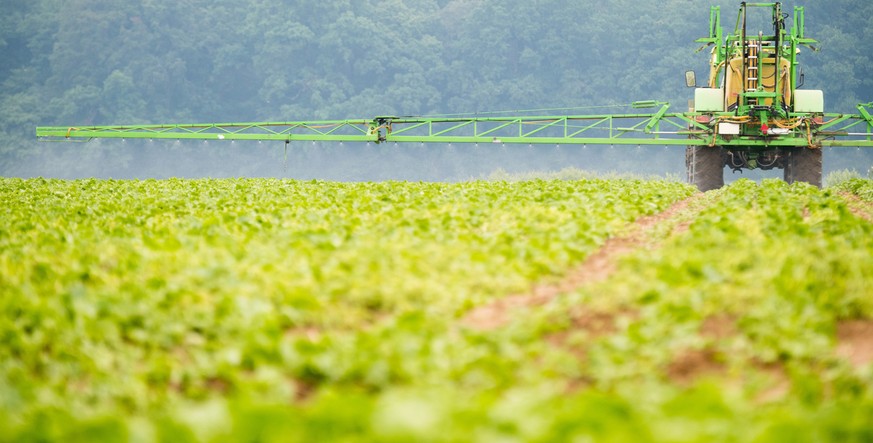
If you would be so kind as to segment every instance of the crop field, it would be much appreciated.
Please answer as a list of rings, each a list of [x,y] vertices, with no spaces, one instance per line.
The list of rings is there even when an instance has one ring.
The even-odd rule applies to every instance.
[[[150,441],[609,442],[853,442],[873,441],[873,180],[853,179],[822,190],[800,183],[739,181],[705,195],[680,182],[624,179],[346,183],[263,179],[61,180],[0,178],[0,441]]]

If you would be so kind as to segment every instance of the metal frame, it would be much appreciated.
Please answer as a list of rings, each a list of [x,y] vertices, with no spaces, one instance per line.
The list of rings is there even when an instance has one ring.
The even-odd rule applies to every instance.
[[[729,60],[742,56],[743,64],[742,85],[736,108],[721,112],[694,112],[670,113],[668,103],[649,100],[630,104],[635,109],[658,108],[655,112],[624,114],[503,116],[382,116],[368,119],[274,122],[58,127],[37,127],[37,138],[44,141],[87,140],[98,138],[133,139],[246,140],[348,142],[485,143],[592,145],[650,145],[719,146],[734,151],[762,152],[775,148],[808,147],[873,147],[873,118],[867,108],[873,107],[873,103],[858,104],[858,114],[823,114],[795,113],[782,104],[780,65],[783,58],[788,60],[790,88],[793,93],[797,85],[797,47],[809,46],[817,42],[805,36],[804,8],[795,6],[791,32],[786,31],[780,3],[759,3],[741,2],[735,30],[726,36],[721,26],[720,7],[713,6],[710,13],[709,36],[696,40],[706,47],[714,45],[711,61],[710,88],[718,87],[719,76],[726,81]],[[772,37],[760,34],[749,41],[746,35],[747,8],[771,8],[774,30]],[[764,55],[773,57],[775,79],[772,92],[763,86]],[[737,124],[742,128],[739,135],[722,134],[718,126],[725,123]],[[768,124],[778,126],[780,130],[770,132]]]
[[[719,135],[716,128],[719,121],[728,121],[736,115],[732,113],[670,113],[668,103],[653,102],[661,108],[655,113],[546,116],[466,117],[401,117],[385,116],[369,119],[327,120],[304,122],[272,122],[55,127],[37,127],[36,134],[41,141],[85,141],[98,138],[125,139],[235,140],[353,142],[481,143],[595,145],[698,145],[759,148],[780,147],[817,147],[830,146],[873,147],[873,119],[868,109],[873,103],[858,105],[859,114],[821,114],[816,119],[804,114],[791,116],[804,121],[788,135],[770,136],[735,136]]]

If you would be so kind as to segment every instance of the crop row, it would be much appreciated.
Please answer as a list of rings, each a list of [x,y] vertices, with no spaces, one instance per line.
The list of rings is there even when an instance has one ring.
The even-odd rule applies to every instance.
[[[0,359],[0,428],[11,429],[0,440],[74,439],[325,441],[868,441],[873,439],[873,363],[866,356],[873,327],[873,224],[852,214],[839,195],[802,184],[740,181],[697,198],[685,213],[649,232],[654,246],[627,254],[607,280],[578,287],[544,305],[512,310],[509,325],[485,330],[467,327],[461,319],[471,308],[529,288],[531,282],[556,279],[641,215],[659,212],[693,191],[676,183],[589,180],[571,181],[352,184],[250,180],[140,182],[5,180],[0,191],[6,205],[0,243],[4,352]]]
[[[722,190],[707,193],[689,229],[670,237],[661,248],[639,250],[624,259],[609,281],[586,287],[559,299],[548,308],[519,318],[516,327],[526,325],[568,354],[567,378],[598,392],[607,392],[625,425],[656,441],[864,441],[873,438],[870,418],[873,410],[873,291],[873,224],[852,214],[840,196],[805,185],[766,180],[760,185],[743,179]],[[622,431],[608,429],[594,438],[621,438]]]
[[[3,222],[0,226],[0,336],[0,427],[15,430],[0,439],[71,439],[81,431],[83,439],[128,433],[175,439],[187,428],[197,432],[223,431],[217,424],[238,422],[244,434],[249,410],[230,412],[230,406],[312,403],[294,432],[325,432],[346,414],[369,414],[370,408],[355,408],[354,397],[371,404],[386,390],[418,385],[469,384],[478,391],[491,384],[508,385],[516,375],[496,357],[494,344],[470,345],[476,334],[455,340],[452,329],[465,310],[501,295],[526,290],[532,282],[562,273],[639,216],[658,212],[693,191],[677,183],[599,180],[459,183],[340,183],[257,180],[76,181],[3,179],[0,183]],[[333,401],[346,405],[325,417],[318,404]]]
[[[835,190],[847,192],[857,196],[861,199],[867,202],[873,202],[873,180],[857,178],[851,178],[851,179],[839,182],[834,187]]]

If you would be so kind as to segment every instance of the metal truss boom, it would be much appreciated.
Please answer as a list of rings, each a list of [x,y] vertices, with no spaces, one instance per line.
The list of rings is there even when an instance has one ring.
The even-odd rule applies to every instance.
[[[353,142],[561,144],[572,145],[682,145],[766,148],[770,147],[831,146],[873,147],[873,119],[867,109],[873,104],[858,105],[859,114],[822,114],[815,120],[798,115],[788,134],[766,137],[720,135],[717,127],[720,122],[735,119],[735,114],[669,113],[669,103],[647,101],[634,103],[634,107],[660,107],[655,113],[550,116],[546,115],[482,117],[478,116],[451,117],[382,116],[369,119],[237,123],[169,124],[62,127],[38,127],[35,134],[42,141],[84,141],[100,138],[129,139],[230,140]]]

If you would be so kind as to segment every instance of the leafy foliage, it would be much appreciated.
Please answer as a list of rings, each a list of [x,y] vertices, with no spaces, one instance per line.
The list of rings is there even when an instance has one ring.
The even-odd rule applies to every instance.
[[[544,305],[514,312],[512,323],[492,331],[467,328],[459,319],[472,308],[527,289],[532,282],[555,279],[641,215],[658,212],[694,191],[679,183],[608,180],[439,183],[346,183],[259,180],[76,181],[0,179],[4,223],[0,229],[0,336],[0,419],[6,440],[361,441],[563,441],[586,438],[601,441],[863,441],[871,436],[870,366],[854,367],[835,352],[835,330],[845,321],[870,321],[873,311],[868,289],[873,247],[870,223],[852,216],[838,196],[801,184],[741,181],[696,199],[699,212],[683,233],[667,238],[671,228],[654,230],[651,238],[663,247],[631,253],[606,282],[579,288]]]
[[[681,183],[591,180],[582,181],[476,182],[457,184],[384,182],[352,184],[266,180],[71,181],[2,179],[4,225],[0,231],[0,308],[3,312],[0,384],[5,391],[0,409],[4,421],[27,424],[21,432],[45,432],[56,438],[66,438],[66,420],[89,422],[115,410],[147,415],[186,400],[204,400],[225,395],[261,402],[286,402],[320,387],[372,391],[428,380],[462,377],[465,350],[444,336],[446,325],[471,306],[505,293],[524,290],[532,281],[555,274],[581,260],[621,226],[642,215],[656,212],[693,191]],[[105,422],[114,433],[124,413]],[[38,429],[44,418],[61,428]],[[208,424],[195,419],[193,430],[206,430]],[[430,376],[428,366],[449,364]],[[76,411],[70,417],[55,411]]]
[[[832,185],[833,189],[840,191],[848,192],[855,195],[868,202],[873,202],[873,180],[869,179],[863,179],[859,177],[848,177],[847,179],[838,181]]]

